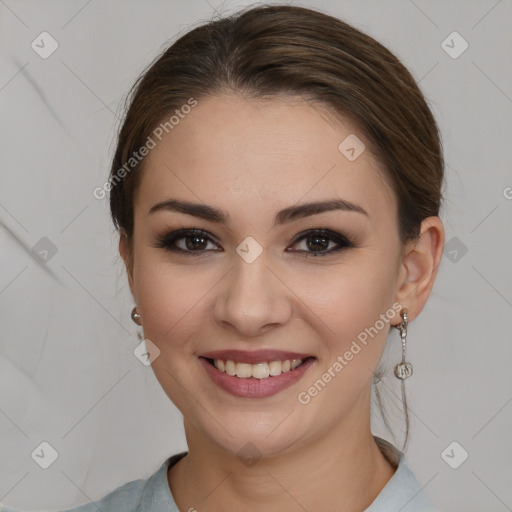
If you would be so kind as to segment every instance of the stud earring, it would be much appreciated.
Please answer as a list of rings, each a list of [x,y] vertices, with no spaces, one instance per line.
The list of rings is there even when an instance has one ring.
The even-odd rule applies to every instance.
[[[131,318],[133,322],[140,326],[141,325],[142,325],[141,319],[141,315],[137,312],[137,306],[135,306],[132,310],[131,314]]]
[[[395,376],[403,381],[408,378],[413,374],[413,368],[411,364],[406,361],[406,347],[407,327],[408,323],[407,310],[403,308],[400,313],[403,320],[403,322],[393,327],[398,329],[400,333],[402,346],[402,359],[401,363],[397,364],[394,370]]]

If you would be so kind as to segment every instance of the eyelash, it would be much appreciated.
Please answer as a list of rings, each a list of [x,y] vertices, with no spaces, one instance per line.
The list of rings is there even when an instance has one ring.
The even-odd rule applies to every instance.
[[[152,247],[164,249],[171,252],[185,254],[191,256],[199,256],[205,252],[209,252],[212,250],[186,250],[178,248],[174,245],[178,240],[194,237],[202,238],[212,242],[217,243],[207,232],[199,228],[183,228],[156,236],[156,242]],[[321,228],[307,230],[299,234],[292,244],[292,246],[309,237],[315,236],[325,238],[338,244],[338,247],[327,251],[316,252],[312,251],[296,250],[290,252],[295,252],[305,257],[310,257],[327,256],[338,252],[344,249],[356,247],[356,245],[346,237],[336,232]]]

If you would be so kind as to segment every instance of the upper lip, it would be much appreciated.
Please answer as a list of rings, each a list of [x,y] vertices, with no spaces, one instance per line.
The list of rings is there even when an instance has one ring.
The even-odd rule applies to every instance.
[[[251,351],[237,350],[231,349],[233,350],[222,350],[207,352],[199,355],[202,357],[212,359],[231,360],[237,362],[252,364],[274,361],[282,361],[296,359],[305,359],[309,357],[314,357],[310,354],[308,354],[271,349],[266,349]]]

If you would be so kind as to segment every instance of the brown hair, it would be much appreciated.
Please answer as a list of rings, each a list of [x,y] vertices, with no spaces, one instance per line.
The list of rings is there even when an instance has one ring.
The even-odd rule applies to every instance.
[[[441,145],[437,125],[421,91],[410,73],[392,53],[374,39],[341,20],[314,10],[286,5],[265,5],[246,9],[233,15],[208,22],[186,33],[154,60],[134,84],[127,99],[127,112],[120,130],[110,174],[110,207],[114,226],[128,238],[128,245],[132,250],[134,218],[134,195],[140,181],[144,160],[136,163],[126,172],[126,163],[144,146],[155,127],[185,105],[217,93],[233,91],[254,98],[270,98],[284,95],[303,98],[326,106],[330,112],[352,121],[363,133],[382,166],[398,201],[398,229],[402,243],[419,237],[422,219],[439,214],[444,168]],[[406,445],[408,430],[407,407],[404,400],[406,419]]]

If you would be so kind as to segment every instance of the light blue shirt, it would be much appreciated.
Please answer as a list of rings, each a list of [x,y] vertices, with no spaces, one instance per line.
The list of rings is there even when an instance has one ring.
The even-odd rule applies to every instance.
[[[131,481],[115,489],[98,501],[86,504],[60,512],[180,512],[174,500],[169,487],[167,477],[167,469],[185,456],[187,452],[183,452],[172,456],[165,460],[158,470],[148,478]],[[404,455],[390,443],[380,438],[374,436],[379,447],[386,457],[397,469],[392,477],[373,502],[364,512],[439,512],[431,503],[423,492],[421,487],[413,474],[406,465]],[[13,509],[0,506],[0,512],[20,512]]]

